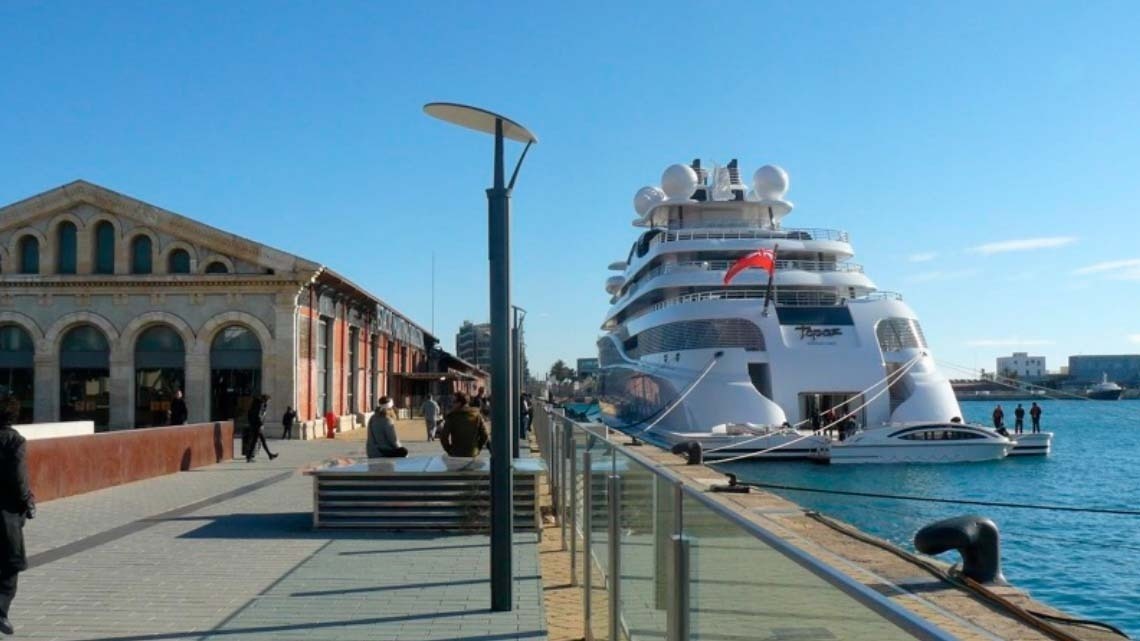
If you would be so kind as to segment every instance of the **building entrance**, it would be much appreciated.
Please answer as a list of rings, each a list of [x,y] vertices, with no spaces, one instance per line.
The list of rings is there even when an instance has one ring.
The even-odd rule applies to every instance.
[[[808,392],[799,394],[800,421],[809,421],[803,426],[817,429],[838,419],[863,404],[864,400],[859,392],[828,391],[824,392]],[[865,408],[857,411],[853,417],[860,426],[865,426],[866,415]],[[828,413],[833,410],[834,418],[828,419]]]

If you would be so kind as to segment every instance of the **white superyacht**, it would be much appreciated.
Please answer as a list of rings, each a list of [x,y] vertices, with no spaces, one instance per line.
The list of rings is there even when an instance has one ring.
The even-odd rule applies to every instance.
[[[612,297],[599,342],[599,399],[605,423],[629,433],[676,443],[697,439],[709,459],[761,454],[765,457],[817,457],[831,448],[832,439],[817,431],[832,419],[851,415],[847,425],[867,430],[947,422],[962,414],[948,380],[936,369],[914,311],[896,294],[879,291],[860,265],[850,262],[855,253],[847,231],[790,227],[786,223],[794,205],[785,198],[789,179],[783,169],[768,164],[755,172],[751,191],[741,182],[735,160],[708,173],[698,162],[668,166],[659,185],[642,188],[636,195],[634,226],[642,230],[625,259],[609,266],[620,273],[606,280],[606,290]],[[759,268],[742,271],[726,283],[726,272],[739,259],[764,248],[776,252],[774,273]],[[1003,457],[1008,449],[995,443],[993,459]],[[901,447],[919,443],[899,441]]]

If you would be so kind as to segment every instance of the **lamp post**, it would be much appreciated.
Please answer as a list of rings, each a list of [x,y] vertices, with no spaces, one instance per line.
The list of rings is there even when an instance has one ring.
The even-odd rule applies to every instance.
[[[512,370],[512,378],[514,385],[512,396],[514,423],[514,430],[512,443],[513,457],[519,459],[523,432],[524,418],[522,414],[522,407],[521,396],[525,383],[523,378],[522,327],[526,314],[526,310],[513,304],[512,306],[514,313],[513,317],[512,340],[513,349]]]
[[[513,606],[512,559],[513,514],[512,461],[512,430],[510,318],[511,311],[510,294],[509,217],[510,195],[527,151],[538,140],[526,128],[505,117],[479,108],[453,103],[429,103],[423,108],[427,114],[450,123],[494,135],[494,178],[492,188],[486,190],[488,201],[488,250],[490,273],[490,317],[492,329],[491,398],[492,423],[491,464],[491,546],[490,563],[492,611],[511,611]],[[509,182],[504,185],[503,138],[526,143]]]

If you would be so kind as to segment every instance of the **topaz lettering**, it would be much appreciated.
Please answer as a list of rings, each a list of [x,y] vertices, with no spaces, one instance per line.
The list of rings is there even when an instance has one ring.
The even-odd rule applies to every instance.
[[[838,336],[842,334],[841,328],[831,328],[819,329],[806,325],[801,325],[794,328],[799,331],[801,340]]]

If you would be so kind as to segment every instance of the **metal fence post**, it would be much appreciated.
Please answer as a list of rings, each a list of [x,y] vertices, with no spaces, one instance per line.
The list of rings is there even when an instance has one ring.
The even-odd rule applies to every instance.
[[[609,609],[610,615],[608,640],[613,641],[618,641],[620,637],[621,575],[620,542],[621,530],[620,526],[621,514],[620,485],[620,476],[613,474],[608,477],[607,491],[608,499],[608,549]]]
[[[570,569],[571,585],[577,585],[577,559],[578,521],[578,478],[576,446],[575,450],[571,452],[568,484],[570,493],[570,506],[569,510],[570,524],[569,531]],[[566,539],[565,519],[563,525],[563,549],[565,549]]]
[[[668,610],[666,636],[667,641],[688,641],[690,624],[690,540],[682,534],[675,534],[671,536],[672,544],[673,570],[670,588],[671,606]]]
[[[583,610],[586,639],[592,639],[591,607],[592,585],[591,555],[592,503],[591,478],[591,454],[586,450],[583,454],[583,470],[582,474],[583,482],[583,546],[584,550],[583,569]]]

